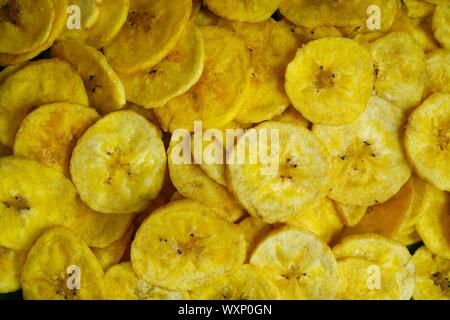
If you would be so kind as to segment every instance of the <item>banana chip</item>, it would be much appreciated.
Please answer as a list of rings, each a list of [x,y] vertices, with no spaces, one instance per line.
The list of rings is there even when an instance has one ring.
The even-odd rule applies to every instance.
[[[78,74],[67,63],[57,59],[44,60],[31,63],[8,77],[0,85],[0,142],[10,147],[13,147],[15,136],[23,120],[30,111],[40,106],[57,102],[67,102],[82,105],[88,105],[88,100],[84,86],[82,81]]]
[[[434,93],[450,93],[450,50],[439,49],[429,53],[426,58],[427,75],[425,95],[423,96],[427,97]]]
[[[94,48],[74,40],[67,40],[56,43],[52,48],[52,56],[66,61],[71,64],[74,69],[78,72],[83,80],[89,98],[90,106],[94,107],[100,112],[104,114],[120,109],[125,106],[126,100],[125,89],[119,78],[107,61],[103,54],[98,51]]]
[[[205,3],[211,11],[221,17],[226,19],[244,22],[253,22],[251,23],[261,22],[270,18],[277,9],[281,0],[230,0],[226,1],[220,0],[205,0]]]
[[[19,70],[23,67],[29,63],[22,63],[20,64],[7,67],[0,71],[0,84],[10,76]]]
[[[435,6],[432,4],[425,2],[421,0],[405,0],[401,1],[404,10],[409,17],[414,18],[423,18],[428,16],[433,15],[433,14],[435,10]]]
[[[298,50],[296,57],[288,66],[286,72],[286,91],[291,100],[294,107],[301,112],[303,116],[313,123],[328,125],[339,125],[353,122],[364,110],[372,92],[373,84],[373,64],[369,52],[356,41],[344,38],[323,38],[308,43]]]
[[[192,4],[192,0],[155,0],[150,2],[146,0],[130,0],[130,6],[127,20],[113,42],[109,44],[105,47],[105,54],[108,60],[115,69],[123,73],[132,73],[144,70],[148,70],[163,60],[175,46],[181,37],[183,31],[190,19]]]
[[[412,260],[415,265],[415,287],[413,297],[416,300],[450,300],[450,260],[444,259],[431,253],[427,248],[423,246],[414,253]]]
[[[435,37],[444,48],[450,50],[450,4],[446,4],[438,5],[435,10],[432,21],[432,27],[433,33]]]
[[[21,281],[24,298],[27,300],[91,300],[100,299],[102,294],[102,285],[103,271],[95,256],[84,242],[72,232],[68,229],[62,227],[58,227],[46,231],[36,242],[30,251],[22,271]]]
[[[18,250],[29,249],[39,235],[50,227],[70,224],[75,216],[75,189],[68,179],[58,172],[39,163],[34,161],[16,157],[5,157],[0,159],[0,231],[0,246]],[[36,186],[44,186],[39,188]]]
[[[375,73],[374,88],[378,96],[383,98],[399,107],[403,110],[409,110],[419,104],[422,98],[424,91],[426,75],[425,55],[423,50],[420,46],[410,34],[405,32],[395,32],[379,39],[370,45],[371,53],[374,61]]]
[[[403,124],[403,116],[401,110],[382,99],[374,96],[370,100],[364,113],[353,123],[340,126],[328,126],[314,125],[313,132],[323,140],[332,156],[333,171],[332,186],[328,195],[334,200],[344,204],[356,206],[369,206],[384,202],[391,198],[407,181],[411,174],[411,169],[404,153],[400,138],[400,130]]]
[[[77,105],[66,103],[56,103],[43,106],[30,113],[23,121],[16,136],[14,146],[14,154],[18,156],[24,157],[38,161],[62,173],[69,178],[69,164],[73,149],[77,141],[87,129],[95,123],[100,117],[94,109]]]
[[[272,118],[273,121],[277,121],[293,123],[304,127],[308,129],[310,128],[311,123],[302,116],[301,113],[291,106],[289,106],[283,113],[279,115]]]
[[[251,264],[245,264],[232,274],[219,281],[214,285],[197,289],[190,293],[193,300],[275,300],[280,298],[280,294],[278,289],[270,279],[268,272]]]
[[[159,129],[150,123],[143,117],[132,111],[127,110],[112,113],[100,120],[83,135],[74,149],[70,164],[70,170],[72,179],[80,194],[81,199],[94,210],[102,213],[121,214],[141,212],[146,209],[161,190],[166,166],[166,154]]]
[[[329,155],[324,144],[308,130],[296,124],[281,122],[269,121],[249,130],[239,138],[237,143],[228,155],[227,174],[227,179],[229,187],[239,201],[250,214],[266,222],[271,223],[277,222],[296,214],[301,207],[308,208],[316,205],[318,199],[324,198],[329,188],[329,176],[331,172],[331,165]],[[260,148],[267,149],[267,155],[261,157],[261,149],[254,164],[249,156],[256,151],[250,149],[255,136],[258,141]],[[268,141],[278,135],[278,141]],[[285,197],[278,197],[282,193]],[[265,133],[267,137],[263,138]]]
[[[316,236],[309,232],[291,228],[281,228],[270,233],[258,246],[251,257],[250,263],[256,265],[264,270],[270,275],[270,279],[277,285],[284,299],[288,299],[303,300],[307,299],[322,300],[334,299],[337,289],[338,280],[337,273],[336,261],[329,247]]]
[[[272,230],[272,226],[256,218],[252,217],[247,217],[238,224],[238,227],[243,234],[247,243],[247,261],[250,257],[258,243]]]
[[[13,250],[0,246],[0,294],[5,293],[10,293],[19,290],[21,286],[20,281],[20,277],[22,270],[23,265],[25,262],[27,255],[27,251],[19,251]]]
[[[249,53],[241,39],[233,32],[221,27],[205,27],[201,29],[205,43],[205,57],[203,74],[198,83],[185,94],[173,99],[164,107],[154,109],[155,113],[160,121],[163,130],[172,132],[178,128],[183,128],[193,132],[194,121],[201,120],[204,128],[219,128],[224,127],[236,117],[245,100],[250,80],[250,60]]]
[[[186,300],[190,298],[187,292],[175,292],[162,289],[152,285],[141,279],[136,275],[130,262],[126,262],[119,264],[112,267],[107,271],[103,282],[104,291],[103,298],[107,300]]]
[[[139,229],[132,245],[131,258],[134,268],[138,276],[152,284],[171,290],[190,290],[213,283],[217,278],[235,270],[244,263],[246,252],[246,244],[243,235],[236,226],[216,216],[208,207],[196,202],[188,200],[183,200],[171,203],[157,210],[150,215]]]
[[[175,47],[164,60],[149,70],[133,74],[119,74],[121,81],[123,82],[128,100],[146,108],[163,107],[170,100],[187,92],[193,85],[197,83],[201,76],[203,71],[204,59],[204,45],[202,36],[199,30],[193,25],[189,25],[186,29],[182,38]]]
[[[331,26],[321,26],[313,28],[310,28],[298,26],[293,26],[291,30],[295,31],[295,34],[302,44],[314,40],[330,37],[343,37],[342,33],[337,27]]]
[[[342,204],[338,202],[335,202],[335,205],[336,209],[340,215],[342,221],[345,226],[349,226],[350,227],[354,226],[363,219],[364,215],[365,215],[367,210],[367,206],[358,206],[348,205]]]
[[[81,20],[81,24],[82,28],[91,28],[97,21],[99,17],[102,0],[69,0],[70,5],[78,5],[80,8]]]
[[[418,175],[439,189],[443,190],[450,191],[450,94],[437,93],[431,96],[419,107],[413,111],[409,118],[405,133],[405,146],[408,156],[415,168]]]

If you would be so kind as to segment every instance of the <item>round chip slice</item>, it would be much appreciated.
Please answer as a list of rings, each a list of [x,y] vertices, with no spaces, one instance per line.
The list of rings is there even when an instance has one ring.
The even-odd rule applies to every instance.
[[[217,278],[235,270],[244,263],[246,252],[246,245],[243,235],[236,226],[218,217],[207,207],[199,203],[189,200],[181,200],[169,204],[157,210],[150,215],[139,229],[132,245],[131,254],[131,261],[138,276],[152,284],[171,290],[190,290],[213,283]]]
[[[99,16],[100,12],[100,7],[103,0],[69,0],[70,5],[78,5],[80,8],[81,20],[81,24],[82,28],[91,28],[96,22]]]
[[[219,16],[226,19],[244,22],[261,22],[270,18],[277,9],[281,0],[230,0],[226,1],[220,0],[205,0],[205,3],[210,10]]]
[[[103,299],[110,300],[186,300],[190,297],[187,292],[174,292],[162,289],[152,285],[141,279],[136,275],[130,262],[125,262],[112,267],[106,272],[103,284],[104,292]]]
[[[413,297],[416,300],[450,300],[450,260],[444,259],[435,255],[424,246],[423,246],[414,253],[412,260],[415,265],[415,287]]]
[[[150,123],[143,117],[132,111],[125,110],[112,113],[100,120],[83,135],[74,149],[70,164],[71,177],[80,194],[81,199],[94,210],[102,213],[121,214],[141,212],[147,208],[160,191],[163,183],[166,164],[166,154],[159,129]]]
[[[303,116],[313,123],[328,125],[339,125],[353,122],[364,110],[372,92],[373,84],[373,63],[368,51],[356,41],[345,38],[323,38],[308,43],[298,50],[296,57],[288,66],[286,72],[286,91],[291,100],[294,107],[301,112]]]
[[[277,285],[284,299],[306,300],[304,299],[323,300],[334,299],[337,289],[338,279],[337,274],[336,261],[329,247],[316,236],[308,231],[284,227],[273,231],[258,245],[251,257],[250,262],[266,271],[269,275],[271,280]]]
[[[444,94],[438,93],[431,96],[419,107],[413,111],[409,118],[405,133],[405,146],[408,156],[412,163],[418,175],[439,189],[443,190],[450,191],[450,94]]]
[[[13,147],[15,136],[23,120],[30,111],[40,106],[57,102],[67,102],[82,105],[88,105],[88,100],[84,86],[80,77],[70,65],[65,62],[58,59],[51,59],[31,63],[8,77],[0,85],[0,141],[9,147]]]
[[[45,230],[53,226],[70,224],[75,216],[75,201],[76,191],[72,184],[62,174],[35,161],[16,157],[5,157],[0,159],[0,231],[0,246],[18,250],[28,249],[41,234]]]
[[[298,213],[299,208],[307,208],[317,205],[318,199],[324,198],[329,188],[329,176],[331,172],[331,165],[328,152],[324,144],[307,129],[299,125],[283,122],[268,121],[248,131],[239,138],[237,143],[228,155],[227,162],[227,179],[229,188],[244,207],[250,214],[268,223],[278,222],[288,217]],[[256,149],[258,145],[260,149]]]
[[[348,125],[336,126],[328,126],[314,125],[313,132],[323,140],[332,156],[333,171],[332,186],[329,193],[329,197],[343,204],[358,206],[369,206],[384,202],[391,198],[407,181],[411,174],[411,168],[404,153],[399,134],[403,124],[403,115],[400,109],[395,107],[381,98],[372,97],[369,102],[365,111],[356,121]]]
[[[450,50],[450,4],[443,4],[437,6],[434,13],[432,21],[432,29],[435,37],[444,48]]]
[[[46,231],[36,242],[29,253],[22,272],[21,281],[24,299],[29,300],[89,300],[100,299],[102,294],[102,285],[103,271],[95,256],[84,242],[72,232],[68,229],[62,227],[58,227]]]
[[[21,288],[20,279],[22,268],[27,256],[27,251],[19,251],[13,250],[0,246],[0,294],[15,292]]]
[[[176,46],[171,51],[165,59],[149,70],[132,74],[119,74],[121,81],[123,82],[128,100],[146,108],[162,107],[170,100],[187,92],[200,78],[203,72],[204,58],[204,47],[203,38],[200,31],[192,24],[186,28],[183,36]]]
[[[126,100],[125,90],[121,81],[107,61],[103,54],[92,47],[74,40],[59,41],[53,46],[51,52],[52,56],[66,61],[71,64],[74,69],[79,73],[85,85],[89,100],[91,106],[95,108],[100,112],[104,114],[120,109],[125,106]]]
[[[243,42],[234,32],[221,27],[205,27],[201,29],[205,43],[205,57],[203,74],[198,83],[185,94],[173,99],[164,107],[155,109],[155,113],[160,121],[163,130],[172,132],[180,127],[193,132],[195,120],[201,120],[204,128],[222,128],[232,121],[236,116],[244,102],[249,85],[250,75],[250,58]]]
[[[152,1],[142,0],[130,0],[130,6],[127,20],[113,42],[105,47],[105,55],[115,69],[123,73],[132,73],[150,69],[164,59],[175,46],[181,37],[183,31],[190,19],[192,4],[192,0],[156,0]]]
[[[61,172],[67,177],[69,177],[69,164],[73,149],[77,141],[87,129],[100,118],[95,109],[67,103],[56,103],[43,106],[30,113],[23,121],[16,136],[14,147],[14,154],[18,156],[24,157],[38,161]]]
[[[438,49],[429,53],[426,58],[427,76],[425,93],[424,97],[427,97],[434,93],[450,93],[450,50]]]

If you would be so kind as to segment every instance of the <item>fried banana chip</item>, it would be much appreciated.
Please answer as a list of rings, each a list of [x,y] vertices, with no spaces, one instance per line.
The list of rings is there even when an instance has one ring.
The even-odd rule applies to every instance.
[[[364,110],[372,92],[373,84],[373,63],[368,51],[356,41],[345,38],[324,38],[310,42],[299,49],[295,58],[288,66],[286,72],[286,91],[296,109],[300,111],[305,118],[314,123],[328,125],[339,125],[353,122]]]
[[[205,55],[203,38],[200,31],[192,24],[187,27],[181,39],[175,47],[168,55],[165,59],[149,70],[132,74],[123,74],[119,73],[120,78],[124,85],[128,100],[146,108],[151,108],[162,107],[170,100],[185,93],[195,84],[196,84],[202,75]]]
[[[64,40],[69,39],[75,39],[86,43],[98,49],[102,48],[110,43],[120,31],[127,19],[130,4],[129,0],[101,0],[101,2],[92,0],[70,0],[70,3],[76,5],[80,6],[82,22],[81,25],[82,29],[65,29],[63,33],[58,38]]]
[[[283,113],[279,115],[272,118],[273,121],[277,121],[293,123],[302,126],[306,128],[310,128],[311,123],[302,116],[300,112],[290,105]]]
[[[423,50],[420,46],[410,34],[405,32],[394,32],[384,37],[379,39],[370,45],[370,50],[374,61],[375,73],[374,87],[377,95],[383,98],[399,107],[403,110],[409,110],[419,104],[422,98],[425,86],[426,72],[425,55]]]
[[[444,48],[450,50],[450,4],[446,3],[448,4],[438,5],[436,8],[432,20],[432,27],[433,33],[435,37]]]
[[[193,132],[195,120],[201,120],[204,128],[219,128],[224,127],[236,117],[245,100],[250,80],[250,58],[249,53],[240,37],[231,31],[221,27],[205,27],[201,29],[205,44],[205,57],[203,74],[198,83],[185,94],[171,100],[165,107],[154,109],[164,131],[172,132],[180,127]]]
[[[27,251],[19,251],[13,250],[0,246],[0,294],[14,292],[20,289],[21,286],[20,281],[20,277],[22,270],[23,265],[25,262],[27,255]]]
[[[392,239],[401,243],[406,246],[409,246],[417,243],[421,241],[422,240],[420,236],[416,230],[414,226],[409,233],[401,234],[392,237]]]
[[[112,42],[105,47],[105,54],[108,60],[115,69],[123,73],[134,73],[143,70],[148,70],[163,60],[176,45],[182,35],[183,31],[190,19],[192,4],[192,0],[156,0],[152,1],[142,0],[130,0],[130,6],[127,20],[120,31]]]
[[[47,231],[39,238],[31,249],[29,253],[22,272],[21,281],[24,299],[29,300],[91,300],[100,299],[102,294],[102,285],[103,271],[95,256],[81,238],[80,238],[67,228],[57,227]]]
[[[414,110],[410,116],[406,127],[404,141],[407,154],[413,165],[417,174],[422,178],[441,190],[450,191],[450,94],[438,93],[429,97],[421,106]]]
[[[330,37],[343,37],[342,33],[337,27],[331,26],[321,26],[313,28],[310,28],[298,26],[293,26],[291,30],[295,31],[295,34],[302,44],[314,40]]]
[[[244,235],[245,239],[247,243],[247,259],[248,261],[255,248],[264,237],[272,230],[272,226],[256,218],[252,217],[247,217],[238,224],[238,227]]]
[[[298,213],[298,209],[302,207],[306,209],[317,204],[318,199],[324,198],[329,188],[331,168],[330,157],[324,144],[307,129],[299,125],[283,122],[269,121],[249,130],[239,138],[237,143],[228,155],[227,164],[227,176],[228,186],[238,200],[251,215],[269,223],[279,222],[288,217]],[[259,157],[249,155],[259,154],[254,149],[257,139],[260,147]],[[285,197],[280,197],[281,193]]]
[[[278,289],[270,279],[270,274],[265,270],[251,264],[245,264],[232,274],[218,281],[210,286],[202,287],[191,292],[191,298],[194,300],[276,300],[280,298],[280,294]]]
[[[14,146],[14,154],[18,156],[24,157],[38,161],[62,173],[67,177],[70,177],[69,170],[69,164],[73,149],[76,143],[83,133],[99,119],[99,115],[94,109],[82,106],[66,103],[56,103],[40,107],[29,114],[22,123],[16,135]]]
[[[71,177],[83,201],[94,210],[102,213],[115,214],[137,213],[145,210],[160,191],[163,183],[166,165],[166,153],[159,129],[150,123],[143,117],[132,111],[125,110],[112,113],[100,120],[93,126],[87,130],[78,142],[73,152],[70,164]]]
[[[210,10],[220,17],[235,21],[256,23],[257,22],[261,22],[270,18],[277,9],[281,0],[231,0],[227,1],[219,0],[205,0],[205,3]]]
[[[414,253],[412,260],[415,265],[415,287],[413,297],[416,300],[450,300],[450,260],[444,259],[432,253],[424,246],[423,246]]]
[[[30,111],[42,105],[60,102],[65,102],[83,105],[88,105],[88,100],[84,86],[80,77],[70,65],[63,61],[56,59],[51,59],[31,63],[8,77],[0,84],[0,142],[13,148],[15,136],[23,120]]]
[[[72,184],[62,174],[35,161],[16,157],[5,157],[0,159],[0,230],[0,246],[18,250],[29,249],[44,230],[54,226],[71,224],[75,216],[75,201],[76,191]]]
[[[10,76],[28,64],[28,62],[24,63],[18,64],[17,65],[9,66],[0,71],[0,84]]]
[[[271,119],[275,116],[280,114],[289,106],[290,102],[285,92],[284,85],[284,80],[286,68],[288,64],[294,57],[298,46],[296,37],[286,24],[271,19],[260,23],[224,22],[218,25],[227,26],[239,35],[243,40],[250,54],[252,70],[250,82],[250,86],[246,100],[236,117],[236,120],[245,123],[257,123]]]
[[[404,153],[399,134],[403,124],[403,115],[400,109],[377,97],[372,97],[369,102],[365,111],[356,121],[348,125],[336,126],[330,126],[314,125],[313,132],[323,140],[331,154],[333,169],[332,185],[328,196],[339,203],[356,206],[369,206],[384,202],[391,198],[407,181],[411,174],[411,168]]]
[[[199,287],[212,284],[217,278],[235,270],[244,263],[246,254],[246,243],[243,235],[236,226],[218,217],[205,205],[189,200],[181,200],[169,204],[157,210],[150,215],[139,229],[132,245],[131,254],[131,261],[138,276],[152,284],[171,290],[192,290]]]
[[[66,61],[71,64],[74,69],[79,73],[85,85],[91,107],[96,108],[100,113],[105,114],[120,109],[125,106],[126,100],[125,90],[121,81],[118,76],[109,64],[103,54],[94,48],[83,43],[73,40],[59,41],[53,46],[51,52],[52,56]]]
[[[375,234],[366,234],[362,235],[354,235],[346,237],[337,245],[333,248],[333,252],[338,262],[338,270],[341,269],[340,276],[344,278],[340,280],[343,286],[348,282],[350,292],[340,289],[339,293],[344,294],[344,298],[359,299],[364,298],[365,295],[376,297],[380,299],[389,299],[409,300],[413,294],[414,286],[414,265],[411,261],[411,256],[407,248],[398,242]],[[347,260],[339,269],[339,262],[347,258],[358,258],[358,260]],[[383,277],[390,285],[388,286],[378,286],[383,282]],[[352,292],[351,283],[358,284],[356,290]],[[371,290],[379,290],[381,289],[386,292],[378,293],[370,293]],[[365,280],[368,275],[373,275],[373,282]],[[363,288],[362,281],[366,282],[367,286]],[[356,277],[364,277],[357,280]],[[381,280],[376,278],[381,276]],[[395,294],[394,298],[391,294]]]
[[[152,285],[141,279],[136,275],[130,262],[125,262],[112,267],[106,272],[103,284],[104,292],[103,299],[110,300],[188,300],[190,295],[186,292],[179,292],[169,291]]]
[[[364,215],[365,215],[367,210],[367,206],[357,206],[341,204],[341,203],[335,201],[335,205],[336,209],[340,215],[342,221],[345,226],[347,226],[351,227],[355,225],[363,219]]]
[[[434,93],[450,93],[450,50],[438,49],[427,54],[426,59],[427,76],[425,93],[424,97],[427,97]]]
[[[316,236],[310,232],[297,229],[284,227],[273,231],[258,245],[250,259],[250,263],[260,267],[268,273],[271,279],[279,289],[284,299],[306,300],[304,299],[323,300],[334,299],[337,289],[338,280],[337,273],[336,261],[329,247]]]

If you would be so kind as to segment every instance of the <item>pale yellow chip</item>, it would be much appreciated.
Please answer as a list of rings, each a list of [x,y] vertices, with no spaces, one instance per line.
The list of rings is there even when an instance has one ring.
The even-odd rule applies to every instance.
[[[205,55],[203,38],[201,33],[195,25],[191,24],[186,28],[181,39],[164,60],[148,70],[132,74],[118,74],[125,87],[126,95],[128,100],[146,108],[151,108],[162,107],[170,100],[187,92],[201,77],[203,70]]]
[[[236,226],[216,216],[212,210],[203,204],[189,200],[181,200],[169,204],[157,210],[150,215],[139,229],[132,245],[131,254],[131,261],[138,276],[152,284],[171,290],[190,290],[212,284],[217,278],[235,270],[244,263],[246,252],[246,243],[243,235]]]
[[[41,234],[45,230],[54,226],[70,224],[75,217],[76,202],[75,201],[76,191],[71,182],[60,173],[35,161],[16,157],[5,157],[0,159],[0,231],[0,246],[18,250],[28,249]]]
[[[437,93],[429,97],[421,106],[414,110],[410,116],[406,127],[404,141],[407,154],[413,165],[417,174],[422,178],[436,187],[441,190],[450,191],[450,94]]]
[[[272,225],[266,223],[254,217],[247,217],[238,224],[238,227],[243,234],[247,243],[247,261],[251,256],[251,255],[256,247],[261,241],[272,229]]]
[[[366,213],[367,209],[367,206],[360,206],[348,205],[340,203],[335,201],[335,205],[336,209],[340,215],[342,221],[345,226],[347,226],[351,227],[355,225],[360,221],[361,221]]]
[[[344,204],[356,206],[369,206],[387,201],[404,185],[411,175],[411,168],[406,158],[400,138],[400,132],[403,128],[403,115],[400,109],[378,97],[372,97],[369,102],[365,111],[356,121],[348,125],[334,126],[328,126],[314,125],[313,132],[323,140],[332,156],[333,172],[332,185],[328,196],[334,200]]]
[[[85,133],[78,142],[73,152],[70,164],[71,177],[83,201],[94,210],[103,213],[116,214],[137,213],[146,209],[162,188],[166,165],[166,154],[159,129],[150,123],[143,117],[132,111],[125,110],[112,113],[100,120]]]
[[[437,256],[431,252],[424,246],[423,246],[414,253],[412,260],[415,265],[415,287],[413,297],[416,300],[450,300],[450,260],[444,259]]]
[[[102,0],[69,0],[69,5],[75,5],[79,6],[80,10],[81,19],[81,28],[91,28],[97,21],[99,17]]]
[[[277,9],[281,0],[230,0],[226,1],[220,0],[205,0],[205,3],[209,9],[219,16],[226,19],[244,22],[250,22],[252,23],[261,22],[270,18]]]
[[[102,294],[102,285],[103,271],[96,258],[87,245],[81,239],[68,229],[61,227],[57,227],[47,231],[39,238],[31,249],[29,253],[22,272],[21,281],[24,299],[29,300],[91,300],[100,299]]]
[[[16,135],[14,146],[14,154],[18,156],[24,157],[38,161],[62,173],[67,177],[70,177],[69,170],[69,164],[73,149],[76,143],[83,133],[99,119],[99,116],[95,109],[68,103],[56,103],[43,106],[30,113],[23,121]]]
[[[106,273],[103,282],[104,291],[103,295],[103,299],[110,300],[188,300],[190,295],[186,292],[179,292],[169,291],[152,285],[141,279],[136,275],[130,262],[125,262],[120,264],[112,266]]]
[[[423,95],[425,86],[426,72],[425,55],[423,50],[420,46],[410,34],[405,32],[394,32],[384,37],[379,39],[370,45],[370,48],[375,68],[375,73],[374,88],[377,95],[394,104],[403,110],[409,110],[419,104]]]
[[[27,251],[19,251],[13,250],[0,246],[0,294],[15,292],[21,288],[20,280],[20,276],[22,271],[23,265],[27,256]]]
[[[437,6],[433,16],[432,23],[432,29],[435,37],[443,47],[450,50],[450,3],[446,4],[442,4]]]
[[[427,54],[426,59],[427,74],[425,94],[424,96],[427,97],[432,94],[441,92],[444,93],[450,93],[450,50],[438,49]]]
[[[58,41],[52,48],[51,52],[52,56],[66,61],[71,64],[74,69],[79,73],[85,85],[91,107],[96,108],[100,113],[105,114],[120,109],[125,106],[126,100],[125,90],[121,81],[115,72],[109,64],[103,54],[92,47],[80,42],[74,40]]]
[[[270,279],[276,284],[279,289],[283,299],[308,300],[325,300],[334,299],[337,291],[338,279],[336,261],[329,247],[316,236],[308,231],[285,227],[273,231],[257,246],[249,262],[265,270],[270,275]]]
[[[105,47],[105,54],[108,60],[115,69],[124,73],[133,73],[138,71],[150,69],[164,59],[175,46],[181,37],[183,31],[190,19],[192,4],[192,0],[155,0],[151,1],[143,0],[130,0],[130,4],[127,21],[122,28],[113,41]]]
[[[244,102],[249,85],[250,77],[250,56],[242,40],[233,32],[221,27],[205,27],[201,29],[205,43],[205,58],[203,74],[198,83],[185,94],[169,101],[165,107],[154,110],[161,124],[163,130],[172,132],[180,127],[193,132],[195,120],[202,121],[203,128],[220,128],[224,127],[235,118]]]
[[[301,112],[304,117],[315,124],[334,125],[346,124],[355,121],[364,110],[371,95],[373,84],[373,63],[368,50],[354,40],[343,38],[323,38],[308,43],[298,50],[296,57],[288,66],[286,72],[286,91],[294,107]]]
[[[42,105],[60,102],[67,102],[82,105],[88,105],[88,100],[84,86],[80,77],[70,65],[63,61],[56,59],[44,60],[31,63],[8,77],[0,85],[0,142],[10,147],[13,147],[15,136],[23,120],[30,111]]]

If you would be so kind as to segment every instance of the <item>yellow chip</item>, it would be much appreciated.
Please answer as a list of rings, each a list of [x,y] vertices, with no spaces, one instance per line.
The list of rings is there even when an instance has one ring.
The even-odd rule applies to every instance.
[[[288,299],[303,300],[307,299],[320,300],[334,299],[337,289],[338,280],[337,273],[336,261],[329,247],[316,236],[308,231],[284,227],[273,231],[258,245],[251,257],[250,262],[266,271],[269,275],[271,280],[277,285],[283,298]]]
[[[341,219],[345,226],[349,226],[351,227],[355,225],[360,221],[361,221],[366,213],[367,209],[367,206],[358,206],[348,205],[342,204],[338,202],[335,202],[335,205],[336,209],[340,215]]]
[[[422,240],[420,236],[417,232],[414,226],[409,233],[402,234],[392,237],[392,239],[397,241],[403,244],[404,245],[409,246],[417,243],[421,241]]]
[[[443,4],[437,6],[434,13],[432,21],[432,29],[435,37],[444,48],[450,50],[450,4]]]
[[[29,300],[91,300],[100,299],[102,294],[102,285],[103,271],[95,256],[84,242],[72,232],[68,229],[62,227],[58,227],[46,231],[36,242],[29,253],[22,272],[21,281],[24,299]]]
[[[130,0],[130,6],[127,20],[120,31],[112,42],[105,47],[105,54],[108,60],[115,69],[123,73],[132,73],[150,69],[164,59],[175,46],[181,37],[182,33],[188,22],[191,14],[192,4],[192,0],[155,0],[150,2],[146,0]]]
[[[70,164],[71,177],[80,194],[81,199],[94,210],[102,213],[121,214],[141,212],[146,209],[161,190],[166,166],[166,156],[164,146],[159,129],[150,123],[143,117],[132,111],[125,110],[112,113],[100,120],[83,135],[74,149]]]
[[[254,250],[261,240],[272,230],[272,226],[256,218],[252,217],[247,217],[238,224],[238,227],[243,234],[247,243],[247,259],[248,261]]]
[[[374,61],[375,73],[374,87],[376,94],[399,107],[403,110],[409,110],[419,104],[422,98],[424,90],[426,73],[425,56],[424,51],[411,35],[405,32],[394,32],[384,37],[379,39],[370,45],[371,53]]]
[[[120,109],[124,106],[126,102],[125,89],[119,78],[107,61],[103,54],[94,48],[83,43],[71,40],[57,42],[52,48],[51,55],[66,61],[71,64],[74,69],[79,73],[84,83],[89,98],[90,106],[94,107],[100,112],[104,114]]]
[[[27,256],[27,251],[19,251],[13,250],[0,246],[0,294],[15,292],[21,288],[20,279],[21,272]]]
[[[112,267],[106,272],[103,284],[104,290],[103,299],[110,300],[186,300],[190,298],[187,292],[175,292],[162,289],[152,285],[141,279],[136,275],[130,262],[125,262]]]
[[[404,185],[411,175],[411,169],[404,153],[400,138],[400,131],[403,125],[403,116],[401,110],[382,99],[374,96],[370,100],[364,113],[353,123],[340,126],[328,126],[314,125],[313,132],[323,140],[332,156],[333,172],[332,185],[328,196],[334,200],[344,204],[356,206],[369,206],[387,201]]]
[[[126,22],[130,4],[128,0],[101,0],[101,2],[94,0],[70,0],[70,3],[76,5],[80,5],[81,15],[81,29],[65,29],[63,33],[59,36],[59,39],[74,39],[85,42],[90,45],[98,49],[102,48],[112,42],[123,26]]]
[[[441,92],[444,93],[450,93],[450,50],[438,49],[429,53],[426,57],[427,78],[426,82],[425,97],[427,97],[432,94]]]
[[[201,76],[203,71],[204,59],[204,47],[203,38],[199,30],[193,25],[189,25],[186,29],[183,36],[176,46],[171,51],[165,59],[149,70],[132,74],[119,74],[121,80],[124,84],[128,100],[146,108],[150,108],[163,107],[170,100],[187,92],[193,85],[197,83]]]
[[[95,109],[67,103],[56,103],[43,106],[30,113],[24,120],[16,135],[14,146],[14,154],[18,156],[24,157],[38,161],[62,173],[69,178],[69,164],[73,149],[77,141],[87,129],[100,118]]]
[[[286,91],[291,100],[294,107],[301,112],[303,116],[313,123],[329,125],[338,125],[353,122],[364,110],[371,95],[373,84],[373,64],[369,52],[356,41],[345,38],[323,38],[310,42],[299,49],[295,58],[288,66],[286,72]]]
[[[164,107],[154,109],[164,131],[172,132],[178,128],[183,128],[193,132],[195,120],[202,120],[204,128],[219,128],[224,127],[235,118],[244,102],[249,85],[250,75],[250,57],[242,40],[232,31],[219,27],[205,27],[201,29],[205,43],[205,58],[203,74],[198,83],[185,94],[173,99]]]
[[[280,0],[231,0],[227,1],[219,0],[205,0],[205,3],[210,10],[219,16],[226,19],[244,22],[250,22],[254,23],[263,21],[270,18],[273,13],[277,10]]]
[[[443,190],[450,191],[450,94],[437,93],[431,96],[419,107],[410,115],[406,129],[404,141],[407,154],[413,165],[417,174],[437,188]]]
[[[400,3],[403,5],[403,9],[405,10],[407,15],[412,18],[423,18],[428,16],[433,15],[433,14],[435,10],[435,6],[432,4],[425,2],[421,0],[404,0]]]
[[[293,123],[302,126],[306,128],[310,128],[311,123],[302,116],[300,112],[290,105],[283,113],[279,115],[272,118],[273,121],[277,121]]]
[[[23,67],[29,63],[22,63],[20,64],[7,67],[0,71],[0,84],[10,76],[19,70]]]
[[[171,203],[157,210],[150,215],[139,229],[132,245],[131,258],[134,268],[138,276],[152,284],[171,290],[189,290],[212,284],[217,278],[235,270],[244,263],[246,252],[246,244],[243,235],[236,226],[216,216],[211,209],[204,205],[190,200],[183,200]]]
[[[191,298],[194,300],[273,300],[280,299],[280,294],[278,289],[270,279],[268,272],[251,264],[245,264],[232,274],[222,279],[218,279],[215,283],[210,286],[200,288],[191,292]]]
[[[82,105],[88,105],[88,101],[85,89],[82,81],[80,77],[70,65],[58,59],[51,59],[34,62],[24,67],[10,76],[0,84],[0,141],[11,148],[14,143],[14,139],[22,121],[31,110],[42,105],[58,102],[67,102]]]
[[[47,229],[54,226],[71,224],[75,216],[75,201],[76,191],[72,184],[60,173],[35,161],[14,157],[0,158],[0,230],[0,246],[18,250],[28,249],[40,234]]]
[[[331,165],[328,151],[323,143],[307,129],[296,124],[270,121],[249,130],[239,138],[237,143],[228,155],[227,164],[227,179],[229,187],[239,201],[250,214],[268,223],[274,223],[296,214],[301,207],[307,208],[316,205],[318,199],[324,198],[329,188],[329,176],[331,172]],[[254,150],[257,144],[263,149]]]
[[[450,260],[444,259],[431,253],[424,245],[414,253],[412,260],[415,265],[415,287],[413,297],[416,300],[450,300]]]

